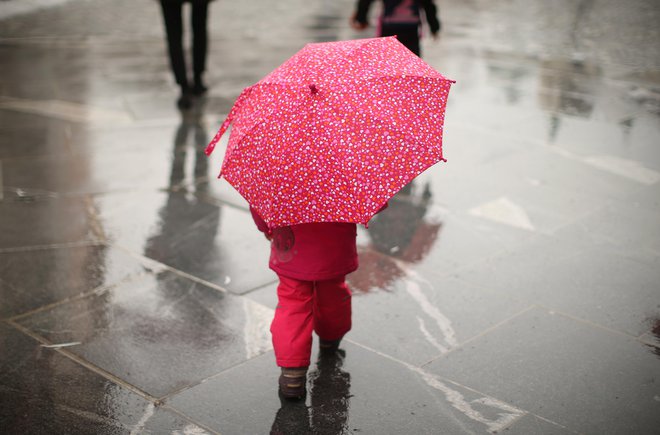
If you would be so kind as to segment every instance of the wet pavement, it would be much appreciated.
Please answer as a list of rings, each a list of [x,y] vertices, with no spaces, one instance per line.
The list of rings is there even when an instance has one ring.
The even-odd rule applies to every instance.
[[[276,391],[277,374],[268,329],[275,302],[276,276],[267,268],[268,246],[251,221],[245,202],[225,181],[215,179],[223,153],[208,159],[201,152],[240,93],[308,42],[363,37],[348,27],[352,0],[213,2],[210,15],[209,96],[184,114],[175,109],[176,91],[168,67],[157,2],[69,0],[33,10],[12,0],[0,18],[0,428],[7,433],[221,433],[225,434],[370,433],[653,434],[660,428],[660,52],[660,6],[653,0],[509,1],[439,2],[444,29],[440,41],[423,38],[422,55],[431,65],[458,83],[451,90],[444,143],[448,162],[431,168],[391,201],[390,207],[359,232],[360,269],[348,277],[354,292],[354,326],[335,358],[313,360],[305,403],[281,402]]]

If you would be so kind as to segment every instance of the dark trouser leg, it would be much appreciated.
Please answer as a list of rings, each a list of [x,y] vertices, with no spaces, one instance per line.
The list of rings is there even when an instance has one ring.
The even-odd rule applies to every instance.
[[[397,36],[398,41],[400,42],[416,55],[420,56],[419,30],[417,26],[391,26],[383,25],[382,30],[382,36]]]
[[[208,0],[193,0],[192,7],[191,21],[193,32],[193,66],[194,80],[196,87],[203,86],[202,79],[202,75],[205,70],[208,40],[207,31],[207,22]]]
[[[168,47],[171,66],[173,72],[177,83],[184,90],[188,88],[188,83],[182,41],[182,35],[183,31],[182,24],[182,7],[183,5],[181,1],[161,0],[161,4],[165,26],[167,37]]]

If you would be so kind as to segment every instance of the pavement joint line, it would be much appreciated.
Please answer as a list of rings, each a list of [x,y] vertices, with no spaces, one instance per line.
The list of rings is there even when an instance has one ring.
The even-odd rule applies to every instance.
[[[193,418],[177,408],[171,406],[167,404],[163,404],[160,408],[162,408],[168,411],[178,415],[183,418],[205,430],[213,434],[222,435],[221,433],[198,421]]]
[[[494,399],[503,403],[508,403],[480,391],[447,378],[440,375],[437,375],[424,371],[422,366],[416,366],[384,353],[363,344],[346,338],[346,341],[363,348],[378,355],[404,366],[413,372],[418,374],[417,370],[419,370],[430,375],[477,394]],[[563,425],[531,412],[521,409],[523,408],[513,407],[519,409],[527,414],[569,431],[575,434],[582,435],[582,433],[569,428]],[[501,429],[505,430],[513,425],[519,420],[517,419],[510,424]],[[411,368],[418,369],[414,370]]]
[[[544,238],[551,238],[555,240],[559,239],[555,236],[551,236],[544,234],[536,234],[535,236],[529,239],[525,240],[525,242],[516,248],[505,248],[481,259],[457,268],[453,271],[451,276],[465,284],[467,284],[473,287],[493,291],[491,288],[480,283],[466,280],[466,279],[459,276],[459,273],[468,271],[475,266],[484,263],[486,264],[493,260],[504,257],[506,255],[518,252],[528,247],[536,240]],[[575,247],[572,253],[562,259],[569,259],[577,256],[585,252],[586,248]],[[524,302],[528,302],[523,299],[518,299],[514,297],[507,296],[507,297]]]
[[[100,376],[120,386],[129,390],[147,400],[157,406],[160,406],[160,401],[155,397],[143,391],[139,388],[127,382],[115,375],[101,368],[79,356],[63,348],[53,348],[50,350],[57,352]],[[24,334],[32,338],[42,344],[48,346],[53,344],[50,341],[17,323],[11,320],[6,322]]]
[[[451,348],[447,351],[419,365],[420,369],[428,365],[437,360],[438,360],[455,351],[462,348],[469,343],[490,333],[513,320],[532,310],[538,306],[534,304],[531,304],[515,314],[489,327],[484,330],[460,343],[456,346]]]
[[[190,274],[148,257],[137,253],[119,244],[112,244],[111,246],[118,248],[147,263],[156,264],[162,269],[207,286],[226,294],[236,295],[236,294],[216,284]]]
[[[401,365],[417,375],[421,375],[425,374],[469,391],[480,395],[485,398],[490,398],[505,404],[514,409],[522,411],[522,414],[509,424],[501,428],[503,430],[512,425],[525,415],[529,414],[530,415],[537,416],[535,414],[510,404],[493,396],[484,393],[480,391],[452,380],[448,378],[425,371],[422,367],[409,363],[360,343],[349,339],[345,340],[362,348]],[[558,426],[562,425],[556,424]]]
[[[274,280],[258,286],[241,294],[241,296],[247,296],[250,294],[266,288],[274,284],[279,282],[279,280],[278,279],[274,279]]]
[[[90,194],[84,196],[85,207],[93,234],[101,240],[108,241],[107,237],[103,229],[103,226],[100,222],[98,210],[93,200],[92,195],[88,195]]]
[[[99,286],[87,291],[62,299],[10,317],[4,320],[13,322],[33,315],[45,311],[47,311],[56,307],[87,298],[94,295],[99,295],[120,286],[135,280],[139,277],[147,274],[147,272],[138,272],[127,275],[115,282],[108,284]]]
[[[220,376],[241,366],[248,363],[257,358],[260,358],[269,353],[273,353],[275,352],[271,349],[265,351],[260,354],[256,355],[251,358],[238,362],[225,368],[220,371],[205,378],[180,388],[180,389],[171,392],[157,399],[164,404],[168,400],[172,399],[173,397],[198,386]]]
[[[551,314],[555,314],[567,318],[576,322],[584,324],[594,328],[606,331],[625,338],[630,339],[637,341],[641,341],[640,339],[642,335],[646,334],[648,331],[644,332],[639,336],[635,336],[631,334],[608,327],[589,320],[578,317],[562,311],[553,309],[546,306],[547,305],[539,304],[537,305],[547,311]]]
[[[651,340],[645,338],[643,337],[649,333],[647,332],[648,333],[644,333],[637,338],[636,339],[636,340],[645,345],[660,349],[660,343],[656,343]]]
[[[227,206],[233,209],[244,212],[249,212],[249,207],[242,206],[229,201],[229,200],[218,198],[208,193],[204,192],[198,194],[199,198],[204,202],[211,205],[223,206]],[[214,180],[208,180],[209,183],[214,181]],[[215,181],[221,182],[216,179]]]
[[[91,239],[81,241],[39,245],[34,245],[18,247],[0,248],[0,254],[7,253],[27,252],[43,250],[63,249],[77,247],[82,247],[101,246],[106,245],[106,241],[102,240]]]

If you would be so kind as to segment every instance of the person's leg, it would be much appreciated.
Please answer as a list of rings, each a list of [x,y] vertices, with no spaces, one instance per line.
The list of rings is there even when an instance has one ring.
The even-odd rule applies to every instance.
[[[205,70],[206,62],[208,38],[207,31],[208,0],[193,0],[191,17],[193,38],[193,73],[194,77],[193,90],[194,93],[200,95],[208,91],[203,81],[203,74]]]
[[[182,24],[182,2],[169,0],[161,0],[161,4],[165,26],[171,67],[177,83],[182,89],[188,87],[188,83],[182,41],[182,35],[183,31]]]
[[[419,31],[417,26],[403,26],[383,25],[382,30],[382,36],[396,36],[398,41],[408,48],[411,51],[418,56],[420,56]]]
[[[271,332],[277,365],[281,367],[281,374],[279,378],[279,391],[282,396],[289,399],[299,399],[305,396],[306,390],[306,373],[310,363],[313,323],[313,283],[280,276],[280,283],[277,290],[278,302],[271,328]]]
[[[313,283],[280,276],[280,283],[277,289],[278,303],[270,330],[272,335],[273,345],[278,366],[292,368],[309,366],[311,353],[313,322]]]
[[[322,347],[324,342],[338,342],[351,328],[351,292],[345,282],[345,277],[334,279],[315,282],[314,297],[314,330],[322,341]]]

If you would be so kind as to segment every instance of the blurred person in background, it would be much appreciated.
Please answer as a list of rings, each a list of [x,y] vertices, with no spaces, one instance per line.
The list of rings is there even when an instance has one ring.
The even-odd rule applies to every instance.
[[[200,96],[206,93],[207,88],[203,81],[203,75],[205,71],[208,41],[207,28],[207,19],[208,5],[211,0],[160,0],[166,33],[170,63],[176,82],[180,86],[181,93],[177,102],[178,108],[187,109],[191,107],[194,96]],[[185,59],[183,45],[183,6],[186,2],[191,3],[191,14],[192,44],[191,42],[193,79],[191,83],[188,78],[188,71]]]
[[[421,12],[422,8],[433,38],[437,39],[441,26],[436,5],[433,0],[383,0],[383,10],[378,23],[377,37],[396,36],[399,41],[415,54],[420,56],[420,40],[422,24]],[[351,18],[351,26],[359,31],[368,28],[368,13],[373,0],[358,0],[355,11]]]

